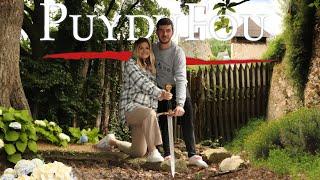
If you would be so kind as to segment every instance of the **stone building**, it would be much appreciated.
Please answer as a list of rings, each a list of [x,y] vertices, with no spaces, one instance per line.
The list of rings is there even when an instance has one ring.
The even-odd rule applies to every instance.
[[[267,40],[271,35],[263,29],[263,35],[261,39],[257,41],[250,41],[245,38],[244,33],[244,24],[242,24],[242,25],[238,27],[236,34],[231,40],[231,59],[260,59],[262,55],[267,49]],[[250,37],[255,38],[260,36],[261,31],[261,27],[256,24],[250,17],[248,22],[249,26],[248,29]]]
[[[211,60],[213,56],[213,53],[212,55],[210,44],[208,40],[186,40],[186,38],[184,38],[180,37],[179,41],[179,45],[181,46],[185,53],[187,57],[200,58],[198,59],[207,60]],[[197,39],[199,39],[199,33],[195,33],[194,36]]]

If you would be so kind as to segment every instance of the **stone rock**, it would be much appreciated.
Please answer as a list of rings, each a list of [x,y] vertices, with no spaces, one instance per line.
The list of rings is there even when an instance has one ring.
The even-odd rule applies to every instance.
[[[231,157],[231,155],[225,148],[221,147],[214,149],[209,149],[203,152],[202,153],[205,161],[209,162],[210,163],[219,163],[226,158]]]
[[[320,47],[319,49],[320,43],[320,14],[318,13],[315,20],[314,35],[312,51],[311,64],[309,72],[308,79],[304,93],[304,102],[306,107],[315,107],[320,108],[320,57]]]
[[[147,164],[146,159],[147,158],[142,157],[140,158],[130,158],[126,159],[127,163],[131,165],[129,166],[131,166],[138,169],[139,168],[145,164]],[[145,167],[148,167],[148,165],[145,165]],[[153,165],[152,167],[149,169],[153,169]]]
[[[290,112],[292,112],[298,109],[303,106],[303,102],[299,96],[299,91],[298,86],[293,83],[293,78],[288,75],[287,75],[286,71],[287,67],[284,63],[279,63],[281,64],[275,64],[273,68],[273,72],[272,76],[268,102],[267,113],[267,119],[269,120],[273,120],[278,118]]]
[[[219,167],[220,171],[223,172],[233,171],[238,169],[245,163],[244,160],[241,159],[240,156],[232,156],[232,157],[224,159],[220,164]]]
[[[175,159],[175,171],[178,172],[186,172],[188,168],[187,167],[187,162],[184,160],[179,159]],[[161,168],[161,170],[170,172],[171,171],[170,166],[170,161],[168,160],[166,160],[162,162],[160,166]]]

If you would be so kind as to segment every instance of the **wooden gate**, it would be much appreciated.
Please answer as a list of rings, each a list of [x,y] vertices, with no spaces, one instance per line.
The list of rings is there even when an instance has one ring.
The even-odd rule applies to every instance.
[[[246,64],[237,64],[213,65],[200,68],[198,70],[188,71],[188,85],[192,100],[194,111],[194,125],[196,140],[198,142],[207,139],[222,139],[222,141],[227,141],[231,140],[234,134],[235,130],[246,124],[250,118],[259,117],[264,117],[266,113],[268,94],[272,72],[272,63],[248,63]],[[175,124],[175,138],[182,138],[181,128]]]

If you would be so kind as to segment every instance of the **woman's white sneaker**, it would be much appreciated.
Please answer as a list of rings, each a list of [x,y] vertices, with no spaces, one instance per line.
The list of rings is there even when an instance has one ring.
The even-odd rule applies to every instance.
[[[149,154],[147,158],[147,162],[160,162],[164,161],[164,159],[161,155],[157,149],[155,149],[150,153]]]
[[[114,140],[116,139],[114,134],[109,134],[107,135],[102,139],[95,145],[97,148],[104,149],[111,149],[110,140]]]

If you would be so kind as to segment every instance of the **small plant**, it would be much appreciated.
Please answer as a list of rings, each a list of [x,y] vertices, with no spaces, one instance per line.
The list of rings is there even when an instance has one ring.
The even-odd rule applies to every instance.
[[[259,159],[260,158],[265,158],[269,157],[270,151],[278,148],[287,150],[294,154],[301,153],[306,153],[315,154],[320,152],[320,131],[319,127],[320,121],[320,113],[317,109],[313,109],[303,108],[295,112],[290,113],[281,118],[277,120],[259,123],[257,125],[259,126],[254,126],[255,130],[249,133],[245,133],[243,138],[238,142],[234,141],[236,146],[240,146],[247,151],[251,157]]]
[[[46,120],[36,120],[34,121],[36,129],[36,130],[40,140],[49,141],[53,144],[61,146],[66,147],[70,141],[70,137],[63,133],[62,134],[62,129],[54,122],[49,122]]]
[[[313,3],[309,4],[309,7],[315,7],[316,9],[320,9],[320,0],[315,0]]]
[[[37,152],[37,146],[36,142],[38,139],[32,118],[27,110],[16,110],[12,108],[8,108],[0,107],[0,149],[2,145],[7,155],[8,161],[15,163],[22,159],[22,155],[27,149],[35,153]]]
[[[227,147],[234,151],[243,151],[247,152],[252,163],[260,167],[266,167],[278,174],[290,174],[295,179],[301,179],[301,177],[306,177],[303,179],[318,179],[320,171],[320,148],[319,144],[320,138],[320,114],[319,110],[315,108],[311,109],[303,108],[288,114],[279,119],[271,121],[253,121],[239,131],[236,137]]]
[[[266,52],[262,55],[262,59],[273,60],[281,61],[283,58],[285,54],[286,48],[285,40],[283,35],[280,35],[278,36],[272,40],[271,41],[268,45],[268,48]]]
[[[247,137],[251,134],[265,122],[263,119],[258,119],[254,118],[256,119],[250,119],[248,123],[238,131],[235,134],[235,138],[230,143],[226,144],[226,148],[238,153],[244,150],[244,142]]]
[[[221,143],[222,137],[218,138],[220,139],[215,139],[213,142],[211,139],[202,141],[199,143],[203,146],[207,146],[211,148],[215,148],[223,146],[222,145]]]
[[[71,140],[72,142],[81,143],[88,143],[86,142],[92,143],[96,143],[98,142],[100,137],[102,137],[101,133],[100,135],[99,133],[99,129],[97,128],[89,129],[91,128],[85,129],[80,130],[80,128],[74,128],[70,127],[69,130],[70,134],[71,132]]]

